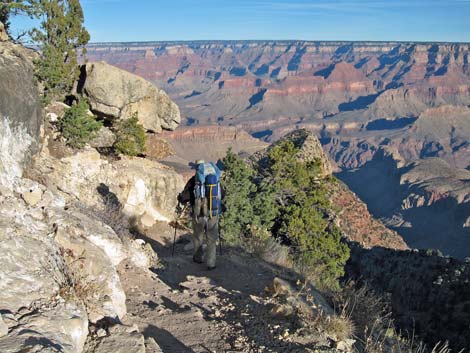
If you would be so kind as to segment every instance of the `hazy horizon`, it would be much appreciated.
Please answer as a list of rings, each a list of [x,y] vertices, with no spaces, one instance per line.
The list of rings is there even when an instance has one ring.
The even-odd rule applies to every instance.
[[[445,1],[429,0],[336,0],[332,1],[318,0],[297,0],[293,1],[281,0],[176,0],[169,2],[142,0],[82,0],[86,26],[91,35],[91,42],[97,43],[106,42],[191,41],[203,40],[212,41],[222,40],[331,41],[427,42],[470,43],[470,31],[467,26],[470,17],[470,0],[449,0]],[[13,20],[13,31],[32,25],[27,18],[18,17]]]
[[[185,39],[163,40],[140,40],[118,41],[91,41],[86,45],[111,44],[147,43],[187,43],[198,42],[202,43],[207,42],[230,42],[237,43],[241,42],[254,43],[275,42],[279,43],[294,42],[317,43],[390,43],[411,43],[424,44],[431,43],[435,44],[470,45],[470,41],[420,41],[398,40],[333,40],[311,39],[278,39],[272,38],[274,39]]]

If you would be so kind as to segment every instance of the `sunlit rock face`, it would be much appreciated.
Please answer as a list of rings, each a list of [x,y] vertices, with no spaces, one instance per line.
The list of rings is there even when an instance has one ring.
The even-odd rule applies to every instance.
[[[82,74],[77,89],[78,93],[83,95],[89,102],[92,110],[96,113],[112,119],[128,119],[136,112],[140,122],[147,131],[160,132],[164,129],[174,130],[181,121],[179,108],[168,96],[164,91],[157,88],[142,78],[103,62],[87,63],[82,68]]]
[[[138,221],[142,218],[153,224],[160,221],[167,222],[173,220],[176,203],[176,196],[183,187],[183,178],[173,170],[157,162],[141,158],[135,158],[123,157],[117,161],[110,162],[104,158],[94,149],[90,148],[57,160],[45,151],[38,156],[35,163],[39,172],[43,177],[48,187],[61,189],[66,199],[72,201],[77,199],[89,207],[99,206],[103,204],[103,198],[113,194],[126,216]]]

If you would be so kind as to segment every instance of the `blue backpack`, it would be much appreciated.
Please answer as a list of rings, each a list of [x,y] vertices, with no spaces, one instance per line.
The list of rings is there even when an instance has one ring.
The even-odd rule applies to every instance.
[[[194,215],[197,217],[201,216],[205,217],[209,216],[211,218],[214,216],[218,216],[221,212],[221,195],[220,180],[221,170],[213,163],[205,163],[199,165],[196,173],[195,180],[194,197],[195,195]]]

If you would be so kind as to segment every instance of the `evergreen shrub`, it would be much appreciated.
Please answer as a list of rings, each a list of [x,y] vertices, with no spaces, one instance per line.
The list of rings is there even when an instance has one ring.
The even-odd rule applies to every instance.
[[[102,126],[102,122],[97,120],[94,115],[90,115],[88,103],[86,101],[82,100],[65,111],[64,115],[58,122],[58,128],[64,138],[65,138],[68,145],[74,148],[83,148],[85,144],[95,137],[97,132]]]
[[[122,154],[130,156],[136,156],[145,153],[145,146],[146,138],[145,131],[143,127],[138,121],[138,115],[136,111],[129,119],[123,120],[118,121],[115,126],[116,140],[114,147],[115,151]]]

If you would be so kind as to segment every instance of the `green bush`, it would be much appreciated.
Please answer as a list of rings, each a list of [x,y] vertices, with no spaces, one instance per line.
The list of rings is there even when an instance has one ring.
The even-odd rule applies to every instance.
[[[268,152],[268,166],[265,171],[268,178],[274,186],[279,202],[279,216],[276,222],[277,226],[273,230],[276,235],[284,239],[292,248],[293,255],[296,268],[306,276],[311,278],[320,288],[335,290],[339,288],[337,279],[344,274],[344,266],[350,255],[349,249],[341,240],[341,234],[339,229],[331,223],[327,216],[331,208],[324,183],[330,182],[326,180],[321,180],[321,167],[319,161],[309,162],[303,162],[297,159],[298,149],[291,140],[282,140]]]
[[[114,145],[115,151],[126,155],[132,156],[136,156],[145,152],[145,146],[146,138],[145,131],[143,127],[138,121],[138,116],[136,112],[128,119],[119,121],[115,126],[116,137],[116,141]]]
[[[247,232],[247,228],[253,219],[253,206],[249,196],[257,189],[251,180],[254,172],[246,163],[229,149],[223,161],[224,167],[224,172],[221,182],[225,189],[225,195],[223,201],[226,211],[221,216],[220,225],[223,232],[224,240],[234,245],[240,243],[242,235]]]
[[[59,120],[58,125],[60,131],[62,135],[66,140],[68,145],[74,148],[81,148],[88,142],[95,137],[98,130],[102,127],[102,123],[96,120],[95,116],[89,114],[89,107],[86,101],[83,100],[65,111],[64,116]]]
[[[251,236],[256,253],[265,253],[259,248],[268,244],[265,231],[284,245],[288,245],[295,268],[314,281],[319,288],[334,290],[339,288],[338,280],[344,273],[344,266],[350,255],[349,248],[342,242],[340,230],[330,221],[328,215],[333,210],[328,198],[325,183],[331,183],[328,179],[322,180],[320,161],[302,161],[297,158],[299,150],[291,140],[282,140],[272,147],[259,165],[252,167],[229,150],[223,161],[225,168],[222,183],[225,188],[224,204],[227,210],[221,217],[221,229],[227,240],[237,243],[248,244],[244,239]],[[257,229],[255,237],[252,233],[252,229]]]

